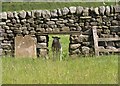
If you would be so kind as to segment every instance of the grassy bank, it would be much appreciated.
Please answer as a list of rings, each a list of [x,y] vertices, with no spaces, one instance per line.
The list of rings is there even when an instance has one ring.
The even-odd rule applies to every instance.
[[[118,80],[118,56],[116,55],[112,55],[114,56],[102,56],[99,58],[94,57],[92,58],[82,58],[84,57],[74,59],[70,59],[63,61],[52,61],[51,59],[47,60],[37,59],[31,59],[23,58],[25,59],[9,58],[2,58],[3,70],[3,83],[6,84],[59,84],[57,83],[62,84],[117,84]]]
[[[14,11],[25,10],[29,10],[42,9],[46,9],[50,10],[53,9],[66,7],[73,6],[77,6],[90,7],[94,7],[103,5],[103,3],[101,2],[13,2],[11,3],[7,2],[3,2],[2,5],[2,11]],[[115,2],[106,2],[106,5],[115,5]]]

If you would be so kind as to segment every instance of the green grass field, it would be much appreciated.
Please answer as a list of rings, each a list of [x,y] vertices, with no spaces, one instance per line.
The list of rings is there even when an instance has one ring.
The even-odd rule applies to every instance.
[[[57,60],[53,61],[51,57],[48,60],[39,58],[35,59],[25,58],[17,58],[3,57],[2,60],[3,70],[2,79],[2,83],[5,84],[117,84],[118,82],[118,57],[117,55],[113,55],[96,57],[84,57],[80,56],[76,58],[73,58],[69,57],[68,53],[69,39],[69,35],[64,35],[66,36],[60,35],[59,36],[61,37],[60,42],[62,43],[63,49],[63,56],[64,60],[62,61]],[[52,43],[52,35],[50,35],[49,38],[49,45]],[[51,50],[49,55],[51,56]],[[50,46],[49,47],[50,50]]]
[[[28,3],[24,2],[13,2],[11,3],[7,2],[3,2],[2,5],[2,11],[15,11],[24,10],[28,10],[43,9],[48,9],[49,10],[53,9],[66,7],[73,6],[77,6],[90,7],[94,7],[103,5],[103,3],[101,2],[26,2]],[[115,2],[106,2],[106,5],[115,5]]]
[[[62,61],[52,61],[51,59],[47,60],[37,59],[29,59],[25,58],[20,59],[16,58],[2,58],[3,72],[2,78],[3,84],[117,84],[118,82],[118,56],[116,55],[112,55],[114,56],[106,56],[102,57],[102,56],[97,58],[93,57],[83,58],[84,57],[74,59],[70,59]]]

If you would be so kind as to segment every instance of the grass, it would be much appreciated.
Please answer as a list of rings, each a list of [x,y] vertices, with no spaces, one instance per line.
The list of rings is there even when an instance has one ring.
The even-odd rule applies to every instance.
[[[5,84],[117,84],[118,82],[118,57],[117,55],[101,56],[97,58],[95,57],[89,57],[85,58],[83,57],[79,57],[75,59],[73,59],[68,56],[69,37],[68,35],[64,36],[62,35],[59,37],[61,37],[60,41],[61,41],[63,48],[63,56],[64,60],[60,62],[61,61],[55,60],[57,61],[52,61],[52,59],[46,60],[41,59],[37,58],[38,59],[18,58],[10,58],[5,57],[1,58],[2,60],[2,83]],[[80,5],[86,7],[86,6],[89,7],[93,6],[94,7],[99,6],[104,4],[100,3],[97,2],[95,3],[79,2],[55,2],[54,3],[48,2],[36,2],[28,3],[22,2],[24,3],[16,2],[8,3],[3,2],[2,5],[2,11],[13,11],[26,10],[45,9],[51,10],[52,9],[67,7],[72,6],[78,6]],[[49,41],[49,45],[52,45],[51,44],[52,36],[48,36],[50,37]],[[107,5],[116,4],[109,2],[111,3],[107,3]],[[51,53],[50,51],[50,55],[51,57]],[[50,50],[50,46],[49,47]]]
[[[3,2],[2,5],[2,11],[13,11],[28,10],[42,9],[46,9],[50,10],[58,8],[68,7],[71,6],[77,6],[90,7],[94,7],[103,5],[103,3],[101,2],[13,2],[11,3],[7,2]],[[115,2],[106,2],[107,5],[115,5]]]
[[[68,59],[69,55],[69,37],[71,36],[67,35],[49,35],[49,47],[48,45],[49,51],[49,55],[51,58],[52,54],[51,47],[53,38],[52,37],[52,36],[56,36],[60,37],[60,42],[62,46],[62,51],[63,49],[62,55],[63,59]]]
[[[74,59],[68,58],[70,59],[59,62],[61,61],[52,61],[51,59],[47,60],[37,59],[30,59],[24,58],[20,59],[16,58],[2,58],[3,70],[3,84],[117,84],[118,82],[118,57],[117,55],[113,55],[111,56],[101,56],[97,58],[93,57],[94,58],[87,57],[89,58],[82,58],[84,57]]]
[[[5,84],[117,84],[118,82],[118,56],[116,55],[103,56],[95,57],[84,57],[80,56],[76,58],[72,58],[68,56],[69,52],[68,54],[69,35],[58,35],[61,37],[60,41],[63,47],[63,56],[64,60],[62,61],[57,60],[53,61],[52,58],[47,60],[39,58],[35,59],[21,58],[4,57],[0,59],[2,59],[2,83]],[[49,45],[52,43],[52,36],[54,35],[49,35]],[[51,50],[50,52],[50,57],[51,55]],[[50,50],[50,46],[49,46],[49,47]]]

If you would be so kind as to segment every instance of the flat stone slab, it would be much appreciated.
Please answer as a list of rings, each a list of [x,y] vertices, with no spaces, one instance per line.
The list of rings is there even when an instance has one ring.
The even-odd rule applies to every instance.
[[[36,52],[36,40],[32,37],[28,35],[24,36],[23,38],[23,36],[19,36],[15,37],[15,57],[18,58],[36,58],[37,57]]]

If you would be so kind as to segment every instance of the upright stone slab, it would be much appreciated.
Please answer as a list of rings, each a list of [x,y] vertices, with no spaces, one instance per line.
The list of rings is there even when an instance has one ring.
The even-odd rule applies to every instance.
[[[15,57],[21,58],[25,57],[30,58],[36,58],[37,57],[36,54],[36,40],[30,36],[28,35],[27,35],[23,37],[21,36],[17,36],[15,39]]]

